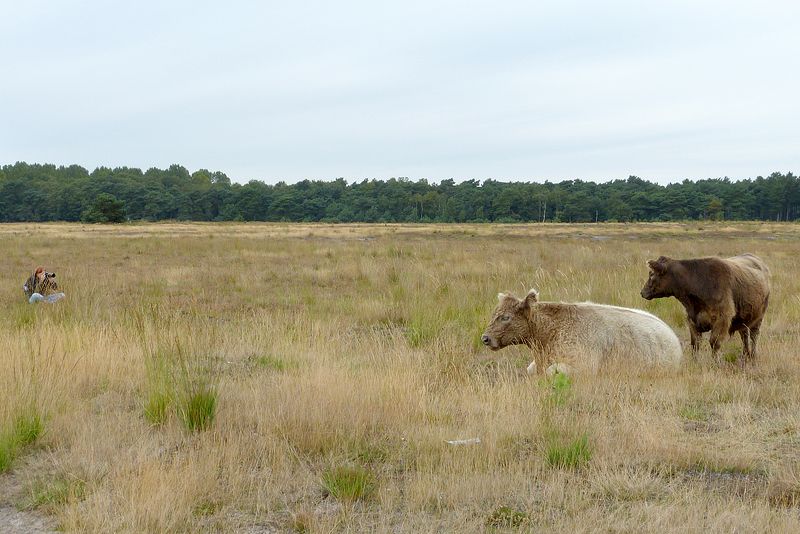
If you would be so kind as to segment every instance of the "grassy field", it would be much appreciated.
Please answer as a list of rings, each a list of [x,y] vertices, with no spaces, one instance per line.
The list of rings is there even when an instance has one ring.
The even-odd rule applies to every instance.
[[[49,518],[60,530],[80,532],[481,532],[768,532],[800,532],[800,270],[800,225],[693,223],[638,225],[304,225],[298,224],[0,225],[0,504]],[[530,351],[519,346],[493,354],[479,343],[500,290],[520,294],[537,287],[543,300],[586,300],[648,309],[669,323],[688,346],[683,308],[672,298],[646,302],[638,294],[647,277],[646,258],[734,254],[747,251],[763,256],[773,272],[773,295],[762,332],[759,360],[749,369],[713,365],[708,348],[674,374],[643,369],[553,378],[525,375]],[[67,298],[56,305],[27,305],[21,286],[38,263],[56,272]],[[723,347],[728,360],[740,351],[738,336]],[[480,443],[453,446],[445,441],[480,437]]]

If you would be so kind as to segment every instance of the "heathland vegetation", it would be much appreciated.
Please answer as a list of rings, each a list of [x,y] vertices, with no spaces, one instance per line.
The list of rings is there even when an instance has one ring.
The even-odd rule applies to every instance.
[[[34,515],[67,532],[506,532],[799,532],[800,524],[800,278],[796,275],[800,227],[794,224],[705,222],[644,224],[461,225],[235,224],[175,223],[110,225],[0,224],[0,348],[0,512]],[[529,351],[520,346],[492,354],[479,340],[501,291],[523,292],[535,286],[550,300],[592,301],[647,309],[669,323],[686,346],[685,311],[675,299],[643,300],[638,293],[649,273],[645,261],[660,256],[732,255],[746,250],[760,255],[773,271],[773,292],[763,328],[758,359],[748,368],[714,363],[707,348],[672,372],[622,367],[591,375],[528,376]],[[37,263],[56,271],[66,298],[54,305],[28,305],[21,285]],[[742,349],[738,338],[723,346],[725,360],[733,360]]]
[[[19,163],[0,167],[0,222],[62,221],[117,222],[128,220],[351,222],[557,222],[715,220],[742,220],[783,221],[800,219],[800,178],[788,172],[738,181],[723,179],[688,180],[663,186],[633,176],[598,184],[580,180],[534,183],[467,180],[433,183],[404,179],[370,180],[348,183],[343,177],[332,181],[302,181],[292,184],[280,182],[272,186],[256,180],[243,184],[233,183],[224,173],[201,170],[192,173],[178,164],[165,169],[112,168],[100,167],[91,172],[77,165],[65,166]]]

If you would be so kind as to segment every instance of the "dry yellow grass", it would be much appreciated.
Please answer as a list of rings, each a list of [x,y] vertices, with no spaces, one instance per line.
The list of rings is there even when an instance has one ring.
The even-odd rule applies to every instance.
[[[30,413],[40,417],[43,429],[33,443],[15,447],[9,470],[0,475],[0,505],[14,504],[51,517],[66,532],[463,531],[612,532],[800,532],[800,326],[799,227],[794,225],[693,223],[640,225],[393,225],[169,224],[110,226],[0,225],[0,300],[0,443]],[[643,301],[638,293],[647,276],[646,259],[659,256],[733,255],[746,250],[764,257],[773,272],[773,295],[762,334],[759,361],[748,371],[714,366],[707,349],[674,375],[642,370],[576,377],[560,391],[546,378],[526,376],[527,348],[491,353],[478,342],[499,290],[521,293],[536,286],[545,300],[586,300],[648,309],[666,320],[687,344],[683,310],[675,300]],[[55,305],[27,305],[20,285],[38,263],[56,271],[68,298]],[[216,396],[215,416],[207,429],[192,431],[182,422],[180,409],[197,390]],[[330,478],[341,472],[362,475],[363,486],[341,479],[341,498],[329,495]],[[478,445],[452,446],[445,439],[481,437]],[[583,438],[589,451],[560,462]],[[738,338],[723,348],[731,356],[741,350]]]

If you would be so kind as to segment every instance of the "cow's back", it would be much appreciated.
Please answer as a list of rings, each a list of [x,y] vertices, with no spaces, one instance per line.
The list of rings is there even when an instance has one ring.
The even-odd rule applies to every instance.
[[[743,254],[725,259],[731,269],[730,290],[736,309],[738,319],[746,325],[762,319],[767,307],[771,289],[769,268],[758,256],[750,254]]]
[[[768,284],[770,274],[769,269],[764,261],[759,257],[749,253],[745,253],[734,257],[726,258],[726,261],[731,264],[733,269],[748,273],[756,279]]]
[[[659,318],[642,310],[586,302],[575,304],[581,322],[575,325],[575,335],[593,349],[600,352],[599,356],[601,360],[613,357],[619,357],[626,360],[649,364],[666,365],[670,366],[679,364],[683,355],[680,343],[673,330]]]

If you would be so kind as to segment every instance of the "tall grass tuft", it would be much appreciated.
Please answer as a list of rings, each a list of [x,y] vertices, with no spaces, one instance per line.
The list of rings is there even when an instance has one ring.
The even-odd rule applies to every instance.
[[[329,494],[338,500],[343,502],[350,503],[367,498],[375,490],[375,480],[373,474],[368,470],[360,466],[343,465],[329,468],[322,475],[322,486]]]
[[[210,348],[214,346],[214,329],[208,324],[195,324],[193,330],[203,333],[198,336],[182,332],[166,337],[157,325],[170,324],[176,320],[173,316],[163,314],[157,307],[133,315],[145,354],[146,376],[143,408],[144,416],[151,424],[162,425],[167,421],[171,407],[186,429],[193,432],[207,429],[212,424],[217,412],[218,394],[216,386],[215,361]]]
[[[204,349],[187,350],[177,339],[175,345],[175,352],[177,359],[177,367],[173,376],[176,387],[175,402],[178,417],[186,429],[193,432],[208,429],[213,422],[217,412],[218,394],[215,383],[216,379],[213,357]]]
[[[174,388],[172,384],[169,362],[163,353],[157,352],[146,360],[147,368],[144,405],[144,416],[152,425],[162,425],[167,421],[168,411],[174,400]]]
[[[150,390],[145,401],[144,412],[145,418],[153,425],[157,426],[162,425],[166,422],[168,414],[168,409],[172,401],[172,395],[170,391],[164,390]]]
[[[546,446],[545,457],[548,465],[558,468],[575,469],[587,464],[591,458],[591,448],[589,444],[588,436],[584,434],[573,440],[565,440],[552,433],[548,438],[548,442]]]
[[[544,415],[545,433],[545,460],[550,467],[573,469],[580,467],[589,462],[591,458],[591,449],[589,443],[588,435],[584,433],[575,438],[570,438],[559,430],[560,426],[557,422],[560,417],[564,416],[562,408],[572,399],[573,387],[572,379],[566,374],[562,373],[556,373],[549,382],[550,391],[545,403]],[[568,413],[565,417],[569,417]]]
[[[29,408],[26,412],[18,415],[13,421],[9,429],[0,433],[0,472],[4,472],[10,468],[13,461],[19,453],[21,449],[37,440],[44,430],[44,426],[41,415],[33,408]]]
[[[0,473],[4,472],[9,469],[16,455],[17,449],[13,436],[9,433],[4,433],[0,435]]]
[[[552,378],[550,382],[550,389],[549,402],[555,406],[564,406],[571,397],[572,381],[568,375],[564,373],[556,373]]]
[[[212,386],[206,385],[202,385],[200,389],[188,393],[178,400],[177,409],[178,416],[185,428],[191,431],[199,431],[207,429],[213,422],[216,414],[218,395],[216,389]]]
[[[29,509],[57,505],[62,505],[72,500],[81,500],[84,496],[86,492],[86,483],[82,480],[69,477],[57,477],[51,480],[36,480],[29,489],[29,493],[23,504],[25,509]]]

